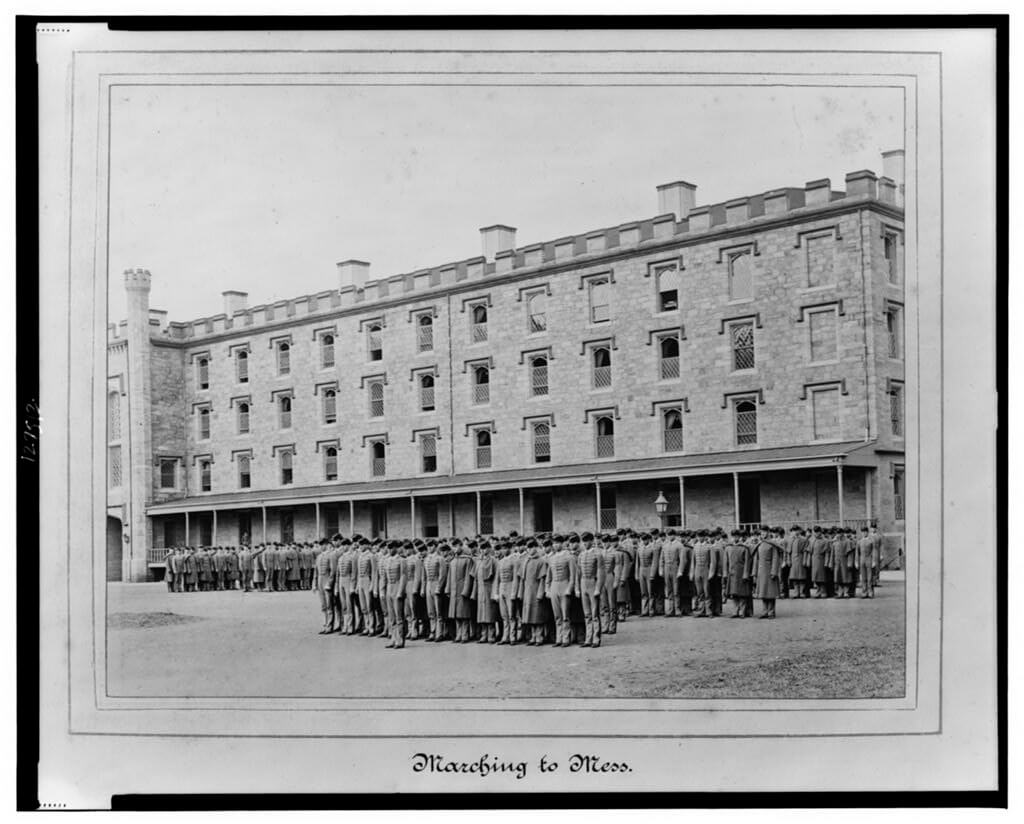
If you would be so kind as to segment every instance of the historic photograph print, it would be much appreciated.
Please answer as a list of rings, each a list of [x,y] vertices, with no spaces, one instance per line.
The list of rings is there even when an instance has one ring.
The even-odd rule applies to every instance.
[[[905,468],[905,94],[900,88],[850,84],[609,83],[583,82],[374,80],[118,83],[110,88],[106,418],[106,691],[113,697],[894,699],[906,695]]]

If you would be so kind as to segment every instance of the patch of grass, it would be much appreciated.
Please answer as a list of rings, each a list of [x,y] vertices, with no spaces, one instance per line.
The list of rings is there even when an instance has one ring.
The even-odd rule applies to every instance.
[[[144,629],[190,623],[205,620],[200,617],[176,614],[172,612],[143,612],[139,613],[127,612],[112,613],[108,618],[108,628],[113,629]]]

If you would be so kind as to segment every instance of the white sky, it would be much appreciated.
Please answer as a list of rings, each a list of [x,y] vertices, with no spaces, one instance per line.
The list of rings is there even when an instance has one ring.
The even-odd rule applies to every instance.
[[[896,89],[747,88],[245,87],[149,87],[115,87],[112,112],[110,251],[110,319],[124,317],[123,269],[140,266],[153,272],[152,308],[167,309],[171,320],[188,320],[220,313],[224,289],[248,290],[250,306],[337,287],[335,262],[353,257],[370,261],[372,279],[480,255],[479,227],[498,222],[516,226],[519,246],[657,215],[656,185],[683,178],[697,185],[697,204],[717,202],[828,176],[839,190],[846,172],[867,168],[881,174],[881,151],[903,147],[902,93]]]

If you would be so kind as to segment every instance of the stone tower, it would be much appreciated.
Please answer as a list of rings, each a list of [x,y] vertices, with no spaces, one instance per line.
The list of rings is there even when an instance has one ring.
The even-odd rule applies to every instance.
[[[127,429],[129,439],[126,508],[127,522],[124,527],[128,537],[123,556],[123,581],[145,581],[147,577],[147,549],[152,543],[146,509],[151,497],[152,483],[151,414],[151,368],[149,306],[152,274],[146,269],[126,269],[124,274],[127,303],[128,420]]]

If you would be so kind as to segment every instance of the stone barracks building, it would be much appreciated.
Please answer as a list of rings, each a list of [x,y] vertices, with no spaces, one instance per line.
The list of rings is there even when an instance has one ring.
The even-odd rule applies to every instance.
[[[164,548],[176,544],[242,544],[359,532],[367,535],[424,536],[632,527],[755,524],[879,525],[891,558],[903,544],[905,484],[903,151],[883,154],[883,178],[867,170],[847,174],[842,192],[827,179],[698,207],[695,186],[681,181],[658,186],[658,216],[521,247],[513,227],[482,228],[482,256],[380,279],[371,278],[369,262],[339,262],[334,289],[251,307],[244,292],[225,292],[222,314],[176,323],[148,305],[152,275],[142,268],[125,272],[128,319],[110,328],[108,348],[108,579],[137,581],[162,576]],[[668,503],[663,516],[654,507],[660,494]]]

